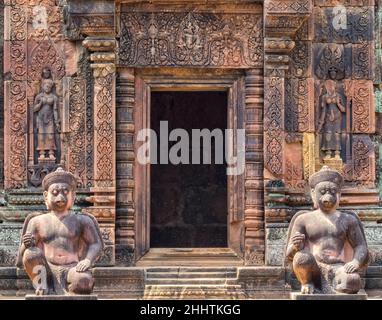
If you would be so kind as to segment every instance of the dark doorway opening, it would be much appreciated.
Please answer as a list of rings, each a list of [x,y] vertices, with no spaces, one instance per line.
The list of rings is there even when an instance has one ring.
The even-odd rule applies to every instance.
[[[225,158],[223,164],[215,164],[215,140],[211,139],[211,164],[203,164],[203,139],[200,144],[201,164],[191,164],[193,151],[191,141],[192,129],[210,129],[208,130],[221,129],[225,140],[224,131],[227,127],[227,93],[215,91],[201,92],[160,91],[151,93],[151,103],[150,122],[151,128],[157,133],[158,141],[158,149],[157,158],[160,159],[159,149],[160,143],[160,121],[168,121],[168,132],[179,128],[187,131],[189,135],[189,156],[190,164],[152,164],[150,168],[150,248],[174,248],[227,247],[227,180]],[[178,142],[169,142],[169,150],[172,146]]]

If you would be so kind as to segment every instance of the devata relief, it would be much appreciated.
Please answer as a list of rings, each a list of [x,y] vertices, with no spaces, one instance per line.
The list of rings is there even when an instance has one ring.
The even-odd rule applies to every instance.
[[[321,113],[319,123],[318,132],[322,133],[322,144],[321,149],[325,154],[325,158],[331,159],[332,157],[340,159],[342,125],[342,119],[343,115],[346,111],[342,98],[336,91],[336,83],[332,80],[326,80],[325,85],[326,93],[322,97]]]
[[[47,158],[54,161],[56,158],[55,152],[57,149],[55,139],[55,134],[60,132],[60,121],[58,111],[58,97],[53,93],[54,83],[52,79],[47,78],[42,80],[42,85],[41,92],[35,97],[34,111],[36,114],[37,140],[38,141],[37,148],[39,154],[38,161],[44,160]]]

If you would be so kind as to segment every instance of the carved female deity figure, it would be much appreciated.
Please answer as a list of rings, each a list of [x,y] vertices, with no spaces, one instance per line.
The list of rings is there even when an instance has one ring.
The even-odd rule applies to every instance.
[[[331,80],[326,80],[325,85],[326,93],[322,96],[321,113],[318,128],[318,132],[322,132],[320,131],[323,130],[323,139],[321,150],[325,152],[325,158],[328,159],[332,158],[332,154],[334,151],[335,158],[340,159],[341,143],[342,121],[342,113],[346,112],[341,96],[336,92],[336,85],[335,81]]]
[[[34,111],[36,114],[36,121],[38,141],[37,149],[39,153],[39,160],[43,160],[46,159],[46,152],[48,152],[49,158],[51,160],[55,160],[55,153],[56,149],[55,135],[56,131],[60,133],[60,122],[58,112],[58,98],[54,91],[54,81],[50,78],[43,78],[41,88],[41,92],[36,96],[34,104]]]

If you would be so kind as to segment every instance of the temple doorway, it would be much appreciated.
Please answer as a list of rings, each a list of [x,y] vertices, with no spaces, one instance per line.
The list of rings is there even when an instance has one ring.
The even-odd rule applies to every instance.
[[[226,91],[151,91],[150,125],[157,135],[157,164],[150,164],[150,248],[223,248],[228,246],[227,233],[228,212],[227,205],[227,180],[225,159],[223,150],[223,162],[216,161],[216,152],[222,152],[221,148],[216,148],[214,136],[211,140],[211,164],[206,164],[202,154],[206,151],[206,140],[200,139],[200,147],[196,149],[192,141],[192,136],[196,129],[207,129],[211,132],[218,128],[225,140],[224,133],[227,126],[227,115],[228,95]],[[182,163],[178,164],[172,164],[171,153],[168,164],[164,164],[160,149],[168,154],[172,147],[179,142],[181,138],[176,141],[168,141],[168,134],[175,129],[184,129],[188,134],[189,140],[188,153],[183,154]],[[195,164],[195,153],[199,152],[201,164]],[[164,128],[169,131],[163,133]]]

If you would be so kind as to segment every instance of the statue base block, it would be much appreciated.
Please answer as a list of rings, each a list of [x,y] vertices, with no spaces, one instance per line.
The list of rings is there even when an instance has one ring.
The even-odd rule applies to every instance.
[[[25,300],[98,300],[98,296],[96,295],[26,295],[25,298]]]
[[[302,294],[299,292],[294,292],[290,293],[290,299],[293,300],[367,300],[367,294],[363,291],[358,292],[360,293],[354,294]]]

